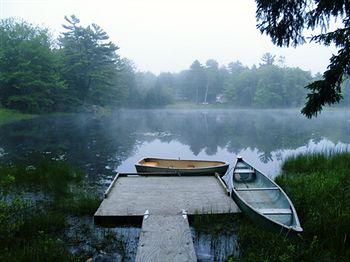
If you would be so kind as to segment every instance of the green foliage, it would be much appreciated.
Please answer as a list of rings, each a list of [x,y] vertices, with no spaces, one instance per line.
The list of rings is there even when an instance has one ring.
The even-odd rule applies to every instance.
[[[49,159],[38,154],[32,154],[29,159],[20,163],[10,164],[0,164],[0,261],[27,261],[29,257],[36,261],[55,261],[59,260],[70,261],[80,261],[87,258],[85,254],[70,254],[64,241],[67,237],[64,232],[70,227],[67,217],[87,215],[91,216],[97,208],[100,201],[93,188],[89,188],[82,183],[83,178],[82,173],[61,161]]]
[[[0,165],[0,185],[7,184],[18,187],[23,188],[33,189],[49,193],[56,196],[64,196],[70,193],[70,189],[69,185],[72,183],[79,183],[82,179],[82,174],[80,171],[72,169],[68,164],[62,162],[44,158],[40,155],[34,155],[30,160],[23,163],[16,163],[16,165]],[[10,184],[8,183],[9,177],[14,181]]]
[[[328,155],[320,154],[298,156],[287,160],[283,165],[283,174],[277,177],[276,182],[282,187],[292,200],[298,213],[304,232],[293,238],[267,232],[255,226],[243,219],[239,231],[238,236],[242,251],[242,260],[249,261],[263,260],[268,261],[345,261],[350,255],[350,244],[348,235],[350,231],[350,177],[349,173],[350,153],[329,153]]]
[[[17,111],[6,109],[4,109],[0,108],[0,125],[6,124],[9,123],[20,120],[29,119],[36,117],[36,115],[28,114],[24,114]]]
[[[86,27],[81,26],[78,18],[73,15],[66,19],[67,24],[63,26],[66,31],[62,33],[57,41],[52,38],[48,29],[39,27],[25,22],[13,19],[5,19],[0,21],[0,39],[1,43],[0,56],[0,106],[31,113],[40,113],[70,111],[75,111],[96,106],[107,106],[114,107],[128,104],[126,100],[133,101],[132,94],[135,90],[134,67],[128,59],[120,59],[116,52],[119,48],[110,41],[106,32],[96,24],[92,24]]]
[[[348,1],[344,0],[329,0],[319,1],[311,0],[303,1],[291,0],[274,1],[256,0],[257,4],[256,16],[258,21],[258,27],[262,33],[265,33],[271,37],[273,43],[279,46],[295,46],[305,43],[306,35],[305,37],[304,30],[308,29],[313,31],[318,28],[322,29],[318,35],[314,35],[310,37],[310,41],[320,43],[328,46],[333,43],[338,49],[338,53],[332,56],[328,68],[323,74],[323,78],[305,86],[311,91],[307,96],[307,102],[301,112],[309,118],[318,114],[326,104],[331,105],[339,102],[342,98],[341,84],[346,77],[350,75],[350,42],[349,38],[350,30],[350,10]],[[330,20],[335,19],[341,26],[334,31],[330,31]]]
[[[0,40],[1,44],[0,55],[0,104],[8,108],[19,110],[25,112],[47,112],[52,111],[54,100],[53,94],[58,90],[65,88],[65,84],[61,79],[57,69],[57,56],[51,50],[52,41],[47,29],[43,29],[24,22],[11,19],[0,20]]]
[[[83,190],[78,188],[74,188],[74,194],[68,198],[64,198],[51,204],[51,208],[55,210],[59,210],[60,212],[69,213],[76,215],[90,215],[94,213],[99,205],[101,201],[100,199],[93,190]]]
[[[198,215],[194,216],[193,221],[191,224],[195,229],[197,233],[208,233],[215,236],[224,234],[222,228],[224,224],[225,226],[225,231],[224,233],[228,235],[230,234],[234,234],[236,232],[237,228],[237,221],[236,217],[231,214],[210,214],[206,215]]]
[[[262,57],[263,63],[258,68],[254,66],[251,68],[245,67],[238,61],[230,63],[226,66],[219,67],[217,61],[210,59],[203,66],[198,60],[194,61],[188,70],[184,70],[177,74],[165,73],[161,73],[158,77],[150,73],[138,73],[137,78],[137,87],[141,93],[145,93],[143,100],[140,105],[153,105],[158,106],[173,102],[180,104],[185,102],[190,103],[207,105],[209,103],[218,103],[238,107],[280,108],[285,107],[294,107],[302,105],[306,92],[303,87],[313,80],[311,74],[298,68],[293,68],[285,67],[283,57],[278,59],[281,66],[275,64],[275,55],[267,53]]]
[[[75,261],[83,261],[85,256],[74,255],[70,254],[66,249],[62,242],[47,235],[41,235],[30,242],[26,243],[20,249],[15,243],[12,248],[4,248],[0,247],[0,259],[3,261],[12,261],[16,262],[21,261]]]
[[[243,68],[236,72],[229,74],[225,84],[225,94],[230,103],[236,106],[255,107],[271,108],[278,107],[291,107],[300,106],[305,95],[305,91],[303,90],[303,86],[312,80],[311,74],[298,68],[284,68],[270,64],[265,64],[257,68]]]
[[[185,91],[184,95],[192,101],[198,104],[201,101],[203,101],[204,87],[206,81],[205,76],[204,69],[203,67],[198,60],[195,60],[192,64],[188,73],[187,79],[188,83],[188,87]]]
[[[263,55],[261,59],[264,65],[273,65],[275,61],[275,57],[277,56],[270,54],[272,53],[267,53],[263,54]]]
[[[115,85],[116,80],[121,61],[119,57],[116,53],[118,47],[109,41],[109,37],[105,31],[97,25],[93,24],[86,27],[79,25],[80,21],[76,16],[72,15],[71,17],[65,17],[67,24],[62,26],[68,31],[63,33],[59,39],[61,57],[63,65],[62,68],[62,73],[69,86],[68,95],[73,94],[77,102],[83,104],[94,104],[102,106],[108,104],[112,104],[113,98],[117,98],[120,94],[120,90]]]
[[[297,68],[289,68],[285,66],[283,56],[278,59],[272,53],[265,53],[262,57],[262,65],[249,68],[244,66],[238,61],[220,67],[216,60],[210,58],[203,65],[196,59],[189,68],[178,73],[161,73],[157,76],[149,72],[137,72],[131,60],[119,58],[118,47],[110,41],[108,34],[96,24],[82,26],[78,18],[73,15],[65,18],[64,30],[56,40],[52,38],[48,29],[39,27],[25,22],[13,19],[4,19],[0,21],[0,40],[2,44],[0,51],[0,107],[18,109],[23,112],[35,113],[83,111],[96,112],[103,107],[111,108],[120,107],[144,107],[148,108],[161,107],[176,102],[187,102],[206,105],[216,103],[224,104],[226,102],[235,107],[257,107],[268,108],[300,106],[303,102],[306,92],[302,87],[309,84],[312,93],[308,95],[310,110],[329,102],[339,101],[340,96],[349,97],[347,89],[341,92],[340,87],[329,89],[327,85],[332,86],[332,80],[337,87],[344,81],[342,67],[345,63],[346,53],[342,53],[332,59],[332,66],[324,75],[324,79],[317,77],[313,79],[310,73]],[[332,36],[320,36],[314,40],[332,43]],[[337,45],[342,46],[342,33],[338,32],[339,40]],[[343,86],[349,86],[345,80]],[[312,80],[317,81],[311,84]]]

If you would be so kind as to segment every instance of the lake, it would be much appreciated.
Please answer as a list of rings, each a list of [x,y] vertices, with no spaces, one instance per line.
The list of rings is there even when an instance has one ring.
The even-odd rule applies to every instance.
[[[105,116],[82,114],[47,116],[0,126],[0,161],[10,161],[24,158],[33,151],[38,151],[67,161],[85,171],[87,181],[98,186],[101,192],[105,190],[117,171],[124,172],[135,172],[134,163],[144,157],[161,157],[168,158],[222,160],[234,164],[237,155],[241,155],[248,162],[264,173],[273,178],[280,172],[281,163],[287,158],[300,153],[342,151],[350,150],[350,111],[340,110],[323,112],[318,118],[309,120],[295,110],[167,110],[119,110]],[[222,259],[235,249],[235,236],[223,236],[213,245],[213,240],[210,235],[202,234],[195,242],[196,250],[202,257]],[[128,236],[127,249],[132,259],[137,243],[139,228],[117,228],[116,233]]]

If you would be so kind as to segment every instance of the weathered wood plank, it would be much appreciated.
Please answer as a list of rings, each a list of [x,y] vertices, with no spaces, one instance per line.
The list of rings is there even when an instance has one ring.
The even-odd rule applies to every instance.
[[[136,262],[144,262],[148,261],[157,262],[164,262],[171,261],[175,262],[192,261],[197,261],[191,234],[187,218],[180,214],[176,215],[152,215],[152,212],[148,217],[143,219],[142,227],[136,258]]]
[[[155,177],[133,176],[127,177],[119,176],[109,191],[108,196],[103,201],[95,214],[96,220],[103,220],[104,218],[121,217],[130,217],[137,216],[142,217],[147,208],[151,214],[158,215],[173,215],[178,214],[182,210],[186,210],[189,215],[200,214],[211,214],[234,213],[240,212],[237,206],[231,198],[227,195],[227,191],[223,190],[223,186],[219,180],[214,176],[188,177],[174,177],[170,176],[162,177]]]

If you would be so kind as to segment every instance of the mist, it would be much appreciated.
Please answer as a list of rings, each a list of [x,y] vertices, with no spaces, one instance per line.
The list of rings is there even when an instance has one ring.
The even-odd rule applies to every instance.
[[[336,53],[336,48],[313,44],[307,44],[294,48],[278,48],[272,44],[268,37],[260,33],[256,26],[255,13],[257,4],[252,0],[245,0],[233,1],[229,0],[209,1],[189,1],[153,0],[145,2],[137,0],[123,1],[118,0],[84,1],[79,0],[71,1],[49,0],[51,1],[1,1],[0,12],[2,18],[15,17],[21,18],[29,22],[51,28],[55,37],[62,31],[63,17],[74,14],[81,19],[83,26],[93,23],[100,25],[108,34],[113,42],[119,46],[121,55],[133,60],[138,70],[145,71],[150,71],[155,74],[165,71],[178,72],[188,67],[193,61],[197,59],[203,62],[209,59],[215,59],[221,64],[227,64],[233,61],[238,60],[249,67],[259,64],[261,55],[268,52],[285,57],[287,65],[293,67],[299,67],[314,74],[325,71],[332,53]]]
[[[349,257],[350,177],[350,88],[349,9],[346,2],[335,1],[193,0],[127,0],[60,0],[20,1],[0,0],[0,261],[87,261],[159,261],[299,261],[345,261]]]

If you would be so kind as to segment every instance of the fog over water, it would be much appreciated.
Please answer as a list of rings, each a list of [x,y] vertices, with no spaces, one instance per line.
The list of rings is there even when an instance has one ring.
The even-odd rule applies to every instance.
[[[34,150],[56,158],[66,159],[73,165],[81,168],[87,173],[86,182],[96,185],[102,195],[117,172],[135,172],[134,163],[141,158],[153,156],[170,158],[209,159],[223,160],[233,164],[237,155],[241,155],[258,169],[271,177],[279,174],[282,161],[292,155],[308,152],[350,151],[350,111],[325,111],[316,119],[308,120],[296,110],[119,110],[109,115],[99,116],[88,114],[76,114],[56,116],[46,116],[1,126],[0,139],[0,160],[7,162],[27,157]],[[240,253],[236,234],[223,234],[216,236],[197,232],[192,228],[196,253],[199,258],[222,261],[234,252],[236,256]],[[117,227],[112,230],[116,236],[124,241],[125,247],[124,260],[131,261],[135,258],[140,228],[130,227]],[[117,253],[107,254],[114,259],[121,259],[121,255]],[[230,182],[229,174],[224,178]]]
[[[214,159],[226,161],[233,164],[237,155],[241,155],[249,162],[265,173],[272,177],[278,174],[282,161],[291,155],[306,152],[337,150],[348,150],[350,141],[350,111],[324,111],[317,119],[308,120],[296,110],[119,110],[110,115],[98,117],[87,114],[83,114],[49,117],[43,117],[3,126],[0,136],[0,145],[3,158],[14,158],[24,156],[26,152],[34,151],[47,152],[65,158],[74,164],[87,170],[91,178],[99,180],[103,177],[108,179],[115,171],[128,172],[135,172],[134,163],[141,158],[150,156],[170,158],[193,159]]]

